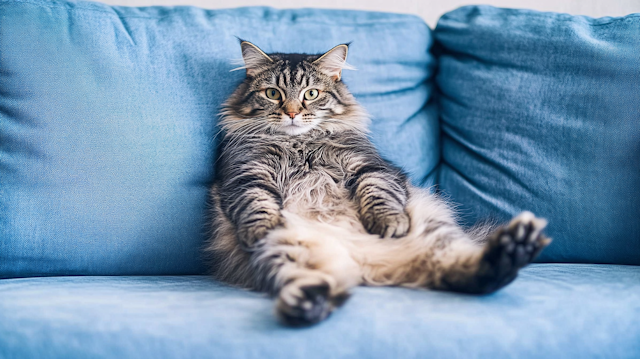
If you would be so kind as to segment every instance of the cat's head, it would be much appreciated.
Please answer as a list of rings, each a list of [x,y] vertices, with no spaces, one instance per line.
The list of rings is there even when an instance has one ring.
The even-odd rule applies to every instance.
[[[341,80],[342,70],[350,67],[346,63],[348,48],[346,44],[339,45],[320,55],[265,53],[250,42],[241,41],[241,46],[244,66],[239,69],[246,69],[246,78],[225,104],[221,124],[226,131],[239,135],[259,133],[282,134],[296,136],[315,130],[334,133],[347,130],[366,131],[368,119],[364,111]]]

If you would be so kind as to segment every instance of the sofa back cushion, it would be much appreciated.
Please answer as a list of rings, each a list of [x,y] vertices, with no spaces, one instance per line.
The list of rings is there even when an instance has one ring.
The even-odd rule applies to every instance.
[[[429,53],[431,40],[429,28],[418,17],[367,12],[316,10],[276,10],[268,8],[246,8],[227,10],[205,10],[189,7],[125,8],[87,2],[0,0],[0,277],[54,275],[187,274],[205,272],[200,250],[206,237],[206,201],[213,174],[217,114],[221,104],[243,78],[243,71],[230,72],[241,57],[238,37],[254,42],[267,52],[321,53],[340,43],[352,42],[349,60],[359,71],[345,71],[343,79],[372,116],[372,139],[383,154],[409,171],[416,183],[433,181],[439,154],[437,115],[433,104],[425,105],[432,94],[429,81],[434,62]]]
[[[441,121],[443,133],[443,162],[439,177],[440,188],[459,204],[468,224],[487,218],[503,221],[523,210],[529,210],[549,219],[548,233],[555,241],[541,254],[540,261],[640,264],[640,14],[616,18],[593,18],[522,10],[499,9],[487,6],[469,6],[450,12],[441,18],[434,32],[441,53],[436,81],[440,91]]]

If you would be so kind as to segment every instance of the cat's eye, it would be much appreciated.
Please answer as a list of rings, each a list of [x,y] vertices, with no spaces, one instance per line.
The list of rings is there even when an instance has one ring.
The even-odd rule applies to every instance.
[[[267,98],[274,100],[280,100],[281,98],[281,94],[279,90],[274,88],[268,88],[265,92]]]
[[[317,98],[319,94],[319,90],[315,89],[310,89],[305,92],[304,97],[305,100],[313,100]]]

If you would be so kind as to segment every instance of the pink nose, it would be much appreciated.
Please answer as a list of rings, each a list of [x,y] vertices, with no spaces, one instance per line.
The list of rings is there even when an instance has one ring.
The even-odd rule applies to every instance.
[[[298,113],[293,112],[289,112],[291,113],[287,113],[290,118],[293,119],[294,119],[297,114]]]

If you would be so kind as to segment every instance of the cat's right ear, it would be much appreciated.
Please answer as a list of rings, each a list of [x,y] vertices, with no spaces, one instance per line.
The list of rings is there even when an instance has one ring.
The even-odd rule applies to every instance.
[[[265,66],[269,65],[274,62],[270,57],[255,45],[247,41],[241,41],[241,46],[242,54],[245,65],[246,73],[248,77],[252,77],[263,70]]]

